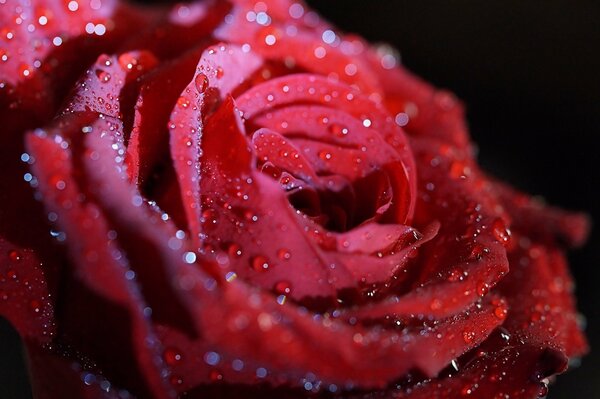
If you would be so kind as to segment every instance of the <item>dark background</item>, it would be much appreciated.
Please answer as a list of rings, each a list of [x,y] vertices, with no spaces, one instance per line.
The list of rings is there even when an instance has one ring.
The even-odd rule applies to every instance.
[[[487,170],[526,191],[544,196],[548,201],[566,208],[589,212],[596,225],[600,225],[600,165],[600,33],[600,3],[596,0],[535,1],[531,0],[468,0],[356,1],[312,0],[310,4],[345,31],[357,32],[372,41],[386,41],[398,48],[407,67],[436,85],[450,89],[464,101],[473,139],[479,146],[481,163]],[[588,320],[587,333],[593,351],[583,359],[582,365],[559,377],[558,382],[551,387],[549,399],[600,398],[600,304],[598,283],[600,279],[600,235],[596,227],[587,246],[570,254],[580,310]],[[4,321],[0,321],[0,399],[27,398],[27,383],[17,338]]]
[[[455,92],[464,102],[473,139],[479,146],[479,160],[485,169],[526,191],[543,196],[551,203],[570,209],[589,212],[596,226],[600,225],[600,128],[600,2],[596,0],[535,1],[531,0],[414,0],[336,1],[312,0],[310,4],[345,31],[357,32],[371,41],[387,41],[400,50],[403,64],[430,82]],[[600,399],[600,228],[595,228],[589,242],[582,250],[570,252],[571,267],[576,280],[579,309],[588,318],[587,334],[593,351],[582,360],[582,365],[561,376],[550,389],[549,399]]]

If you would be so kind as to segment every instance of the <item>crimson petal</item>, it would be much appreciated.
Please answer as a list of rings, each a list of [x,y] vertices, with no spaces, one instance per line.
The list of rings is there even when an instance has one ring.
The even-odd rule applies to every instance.
[[[200,154],[200,142],[203,132],[202,113],[207,101],[206,97],[213,89],[218,91],[212,95],[223,98],[255,72],[262,62],[260,58],[246,53],[238,47],[221,45],[207,50],[203,53],[193,79],[183,91],[176,105],[171,114],[171,121],[169,127],[171,152],[181,191],[181,196],[186,212],[190,230],[194,241],[199,249],[200,245],[199,237],[201,233],[200,220],[200,203],[199,190],[200,172],[198,165]],[[234,165],[234,162],[224,162],[225,165]],[[235,74],[225,72],[235,70]],[[238,165],[244,165],[243,159]]]
[[[148,320],[143,313],[144,305],[137,288],[131,280],[131,271],[127,266],[118,245],[111,238],[110,229],[102,212],[94,203],[85,201],[85,195],[79,186],[73,158],[69,149],[70,144],[64,137],[73,137],[96,118],[94,114],[74,114],[62,125],[60,130],[52,129],[50,133],[42,132],[27,136],[27,147],[36,160],[32,166],[48,211],[55,216],[61,231],[59,238],[68,241],[73,270],[68,284],[69,290],[63,292],[64,298],[60,321],[64,333],[77,349],[92,356],[104,369],[107,374],[114,375],[116,380],[142,394],[165,398],[171,397],[161,375],[162,368],[156,361],[157,346]],[[109,131],[113,122],[103,122],[94,128]],[[107,346],[121,345],[122,351],[108,350]],[[90,341],[89,337],[99,334],[104,338]],[[89,314],[88,309],[95,309],[95,314]]]

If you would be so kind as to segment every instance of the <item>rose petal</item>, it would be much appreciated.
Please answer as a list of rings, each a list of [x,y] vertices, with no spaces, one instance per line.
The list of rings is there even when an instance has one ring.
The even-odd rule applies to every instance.
[[[168,142],[168,130],[167,126],[172,108],[184,87],[188,84],[194,72],[201,50],[194,50],[174,60],[160,65],[153,71],[142,77],[139,96],[135,105],[135,112],[132,130],[127,149],[127,155],[128,171],[133,181],[141,185],[148,181],[154,167],[160,162]]]
[[[343,84],[335,83],[328,79],[314,75],[297,74],[274,79],[252,88],[236,99],[239,107],[244,114],[244,118],[251,121],[259,115],[277,108],[298,103],[306,103],[325,106],[345,112],[362,121],[364,125],[370,126],[374,131],[379,133],[390,146],[396,150],[404,168],[405,178],[400,172],[393,175],[402,181],[392,185],[398,190],[408,182],[410,196],[402,198],[409,198],[408,206],[400,201],[395,212],[397,221],[404,222],[402,215],[407,221],[411,219],[414,208],[416,185],[414,162],[409,146],[401,129],[395,125],[387,113],[367,98]]]
[[[173,226],[162,220],[159,212],[148,212],[141,197],[129,182],[123,168],[124,146],[118,129],[109,130],[100,123],[96,123],[85,137],[84,144],[86,148],[80,160],[85,176],[82,180],[81,187],[100,208],[110,226],[117,235],[118,245],[125,251],[131,271],[135,272],[136,280],[147,303],[152,309],[153,319],[166,324],[172,325],[191,335],[197,334],[196,327],[187,308],[184,294],[178,282],[178,274],[172,269],[184,266],[184,247]],[[148,257],[154,260],[149,264]]]
[[[262,61],[259,57],[246,54],[239,48],[234,46],[229,47],[221,46],[217,48],[211,48],[203,53],[193,79],[183,91],[176,106],[171,113],[171,121],[169,126],[171,155],[173,159],[181,191],[181,196],[186,212],[190,230],[195,244],[200,248],[199,238],[201,233],[200,220],[199,174],[198,163],[200,155],[200,140],[203,129],[202,113],[207,101],[206,97],[208,89],[217,90],[217,94],[212,95],[223,98],[248,77],[260,66]],[[235,75],[222,71],[236,71]],[[233,166],[235,162],[224,163]],[[239,165],[244,165],[244,161],[240,160]]]
[[[528,240],[519,240],[524,243],[510,253],[511,273],[498,285],[498,291],[508,296],[511,308],[510,316],[504,327],[514,332],[522,339],[531,344],[560,350],[570,357],[583,355],[588,349],[586,340],[581,331],[580,318],[575,308],[575,302],[572,294],[574,283],[568,271],[566,260],[562,251],[554,247],[548,247],[537,244],[528,244]]]
[[[137,91],[137,79],[143,74],[154,68],[158,62],[151,53],[144,51],[136,51],[113,56],[102,55],[97,59],[96,63],[87,70],[84,77],[80,80],[65,107],[60,113],[62,114],[87,111],[92,111],[115,118],[131,120],[133,115],[130,110]]]
[[[293,3],[271,1],[266,3],[264,14],[268,15],[269,23],[262,24],[254,9],[255,2],[237,2],[229,18],[215,32],[216,37],[222,40],[237,43],[247,43],[262,56],[270,60],[276,60],[299,66],[305,71],[326,76],[331,76],[355,86],[368,95],[380,92],[379,82],[364,60],[358,56],[363,50],[363,44],[358,45],[350,40],[339,43],[344,39],[335,34],[327,24],[314,20],[307,24],[300,20],[291,20],[287,11]],[[248,19],[253,14],[256,22]]]
[[[200,181],[203,203],[203,229],[206,236],[205,244],[228,251],[231,256],[231,269],[241,277],[269,290],[284,282],[290,285],[289,296],[296,299],[308,297],[333,297],[338,289],[356,287],[363,276],[356,268],[361,266],[352,263],[352,273],[334,252],[327,252],[327,241],[335,240],[332,235],[311,222],[305,215],[299,214],[290,206],[286,196],[277,183],[258,172],[252,170],[253,157],[246,138],[241,120],[230,100],[207,120],[202,141],[202,168],[205,178]],[[391,264],[384,274],[388,277],[401,266],[403,262]],[[295,264],[303,265],[302,272],[291,272],[288,268]],[[277,242],[277,247],[261,244]]]
[[[578,247],[582,245],[588,237],[590,228],[590,222],[588,217],[581,213],[568,212],[545,204],[539,200],[517,191],[500,182],[494,182],[494,188],[495,192],[504,206],[511,215],[513,220],[513,226],[536,241],[551,243],[566,244],[567,246]]]
[[[104,371],[124,386],[130,387],[134,392],[165,398],[170,397],[161,377],[161,368],[155,361],[157,349],[149,323],[143,313],[143,302],[136,287],[128,278],[131,272],[124,262],[121,251],[110,238],[110,230],[100,209],[94,203],[82,201],[85,195],[80,190],[68,141],[62,137],[72,137],[83,127],[94,121],[95,114],[76,114],[59,124],[60,130],[53,130],[50,136],[43,133],[27,136],[27,147],[36,160],[32,166],[48,211],[57,215],[57,222],[69,243],[68,247],[73,269],[62,295],[63,299],[59,322],[71,345],[94,358]],[[110,130],[110,122],[103,122],[105,130]],[[93,336],[103,337],[96,340],[89,340]],[[91,315],[89,309],[95,309]]]
[[[149,51],[162,60],[172,59],[185,55],[186,51],[204,47],[211,41],[210,37],[211,33],[224,19],[231,7],[227,1],[194,1],[151,10],[156,13],[158,17],[154,23],[147,23],[144,27],[133,34],[123,43],[120,52],[142,49]]]
[[[490,191],[490,187],[471,163],[460,161],[441,150],[439,143],[426,139],[421,141],[415,140],[412,145],[418,165],[420,188],[421,193],[417,207],[421,211],[416,216],[416,226],[434,219],[440,220],[442,224],[438,235],[427,245],[418,258],[419,266],[414,268],[420,274],[408,279],[401,285],[395,288],[399,294],[379,303],[364,306],[348,314],[358,318],[380,318],[390,315],[406,316],[416,314],[439,318],[460,312],[478,298],[485,295],[508,271],[505,245],[510,241],[510,234],[503,220],[503,214],[497,214],[498,204]],[[465,170],[469,171],[469,177],[454,176],[456,169]]]
[[[436,326],[414,331],[408,330],[397,333],[355,326],[348,326],[337,321],[309,315],[293,307],[279,305],[271,298],[252,292],[235,282],[222,289],[223,296],[214,299],[221,305],[213,307],[205,303],[199,316],[204,320],[206,340],[222,353],[262,364],[271,381],[298,381],[307,369],[316,375],[317,380],[342,386],[349,382],[358,387],[381,387],[416,367],[429,375],[434,375],[451,360],[484,340],[501,321],[494,312],[498,305],[487,304],[471,309],[467,316],[461,315],[445,321]],[[206,379],[211,368],[202,370],[199,377]],[[186,347],[174,345],[182,351],[186,351]],[[209,322],[218,318],[222,323]],[[467,331],[469,339],[463,337]],[[187,353],[196,352],[188,348]]]
[[[36,399],[61,399],[74,396],[83,399],[119,399],[118,389],[102,376],[85,371],[79,363],[67,358],[62,354],[41,347],[36,344],[27,344],[27,349],[33,394]]]
[[[15,87],[21,82],[34,77],[34,68],[41,68],[34,61],[45,60],[56,46],[60,46],[65,39],[74,38],[87,33],[103,36],[107,30],[107,19],[114,14],[117,7],[117,2],[113,0],[104,1],[99,9],[93,9],[88,2],[77,7],[76,12],[72,12],[63,2],[51,0],[41,0],[35,1],[34,6],[29,2],[20,0],[10,0],[9,4],[3,4],[3,11],[0,17],[0,24],[3,28],[2,34],[10,43],[9,49],[3,49],[3,56],[7,57],[2,69],[2,79]],[[90,24],[91,20],[98,21]],[[57,37],[60,41],[52,40]],[[35,46],[36,41],[39,45]]]
[[[55,333],[54,316],[54,305],[46,279],[43,266],[39,259],[39,255],[32,251],[15,246],[0,237],[0,275],[0,315],[9,320],[22,337],[39,344],[47,343]]]
[[[389,112],[395,116],[396,123],[405,127],[406,132],[413,135],[439,139],[450,145],[460,148],[469,148],[469,136],[465,121],[463,108],[459,100],[447,91],[437,90],[399,65],[397,58],[393,53],[384,49],[380,52],[371,51],[365,52],[364,56],[377,76],[382,88],[385,105]],[[387,67],[391,60],[393,67]]]

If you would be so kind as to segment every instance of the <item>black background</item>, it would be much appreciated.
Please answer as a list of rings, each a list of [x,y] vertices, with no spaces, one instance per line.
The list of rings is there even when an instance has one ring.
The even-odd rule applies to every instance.
[[[386,41],[398,48],[407,67],[436,85],[454,91],[465,103],[472,136],[480,150],[479,161],[487,170],[526,191],[544,196],[549,202],[570,209],[587,211],[596,223],[600,225],[600,165],[600,7],[598,0],[535,1],[531,0],[468,0],[356,1],[312,0],[311,5],[343,30],[359,33],[371,41]],[[561,376],[551,388],[549,399],[600,398],[600,305],[598,284],[600,280],[600,237],[596,227],[587,246],[570,254],[580,310],[588,320],[587,334],[593,351],[584,358],[581,366]],[[17,339],[6,323],[0,321],[0,399],[28,398],[26,379]]]

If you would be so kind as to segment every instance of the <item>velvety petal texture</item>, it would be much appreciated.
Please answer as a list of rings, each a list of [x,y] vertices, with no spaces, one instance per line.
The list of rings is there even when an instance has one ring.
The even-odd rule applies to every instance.
[[[590,226],[586,216],[552,208],[486,175],[477,165],[460,102],[449,93],[435,89],[403,68],[393,50],[338,31],[303,3],[289,0],[199,0],[175,5],[143,6],[118,1],[6,0],[0,3],[0,113],[7,125],[0,134],[0,167],[7,176],[0,180],[0,314],[11,322],[25,342],[34,394],[36,399],[89,398],[461,398],[530,399],[545,395],[549,378],[565,370],[569,360],[587,352],[564,251],[584,243]]]

